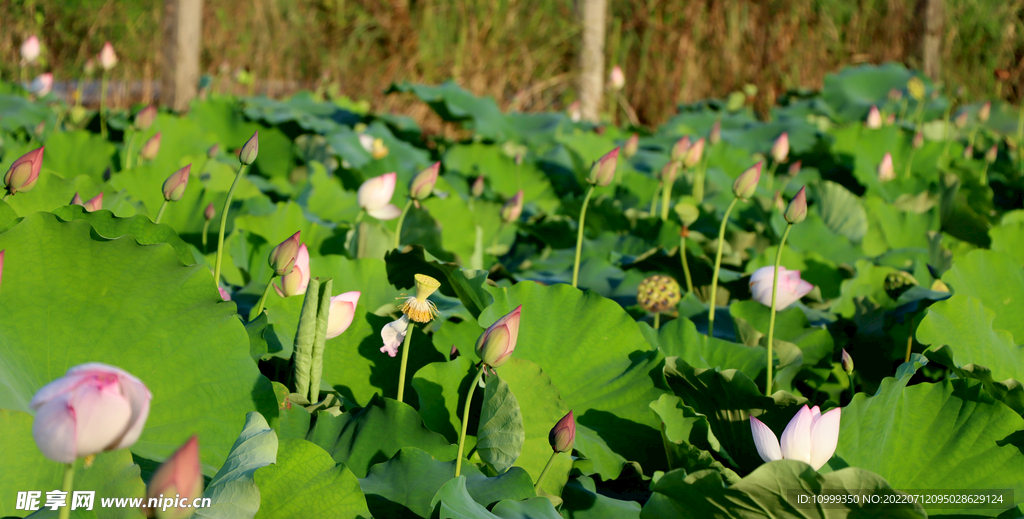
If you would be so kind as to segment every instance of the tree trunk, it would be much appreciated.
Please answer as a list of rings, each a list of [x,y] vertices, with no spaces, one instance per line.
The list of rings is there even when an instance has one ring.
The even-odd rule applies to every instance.
[[[920,36],[919,48],[922,70],[926,76],[935,81],[940,80],[942,51],[941,47],[944,28],[945,6],[945,0],[918,0],[916,7],[916,16],[920,24],[919,32]]]
[[[607,7],[606,0],[579,0],[579,12],[582,29],[582,42],[580,56],[579,98],[582,120],[598,123],[600,110],[602,105],[602,96],[604,84],[604,55],[606,12]]]
[[[200,73],[200,55],[202,27],[202,0],[164,0],[164,9],[162,23],[162,57],[160,102],[165,106],[177,111],[186,111],[192,99],[196,96]]]

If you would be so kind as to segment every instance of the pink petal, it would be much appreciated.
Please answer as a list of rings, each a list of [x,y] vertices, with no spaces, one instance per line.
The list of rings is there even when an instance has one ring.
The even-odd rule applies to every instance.
[[[815,470],[819,470],[833,455],[837,447],[840,424],[840,408],[836,408],[821,415],[811,424],[811,442],[812,446],[810,464]]]
[[[396,356],[398,348],[404,340],[408,328],[409,320],[408,316],[403,315],[401,318],[388,324],[382,329],[381,334],[383,346],[379,351],[386,352],[392,357]]]
[[[376,208],[368,208],[367,213],[371,216],[379,220],[385,221],[397,218],[401,213],[401,209],[390,203],[382,207]]]
[[[33,407],[38,411],[34,419],[32,430],[35,442],[42,453],[49,459],[62,463],[72,463],[77,457],[75,446],[75,422],[73,412],[70,408],[68,402],[70,395],[64,394],[50,400],[40,407]]]
[[[350,326],[354,319],[355,310],[360,294],[358,291],[354,291],[345,293],[332,297],[328,318],[328,325],[326,338],[331,339],[340,335]]]
[[[76,426],[76,449],[78,455],[94,454],[106,450],[116,443],[128,427],[131,415],[131,408],[127,400],[121,393],[115,376],[109,375],[110,380],[101,379],[81,386],[71,395],[70,404],[74,411]]]
[[[373,211],[380,209],[389,204],[393,196],[397,178],[397,174],[393,172],[366,180],[359,188],[357,195],[359,205],[372,215]]]
[[[131,414],[129,426],[122,437],[111,449],[116,449],[128,447],[134,444],[141,434],[149,414],[152,395],[146,386],[137,378],[127,373],[120,377],[121,390],[131,407]]]
[[[783,459],[782,453],[778,439],[774,433],[768,427],[755,417],[751,416],[750,421],[751,429],[755,445],[760,456],[765,462],[768,462]]]
[[[811,451],[811,425],[813,417],[811,411],[805,404],[796,414],[787,426],[782,435],[780,444],[782,454],[785,459],[802,461],[806,463],[810,463]]]

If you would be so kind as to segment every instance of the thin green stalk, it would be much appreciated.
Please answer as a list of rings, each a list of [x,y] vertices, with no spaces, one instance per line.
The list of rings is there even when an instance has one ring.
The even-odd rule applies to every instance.
[[[203,255],[207,254],[207,240],[208,242],[207,236],[210,223],[210,220],[206,220],[204,226],[201,237],[203,249]]]
[[[768,170],[767,175],[767,188],[770,193],[773,188],[774,179],[774,175],[778,165],[778,163],[773,160]]]
[[[718,245],[715,264],[713,272],[712,284],[710,296],[710,305],[708,319],[708,336],[712,337],[713,333],[718,282],[718,278],[723,249],[724,237],[729,216],[739,199],[735,197],[728,207],[723,218],[720,228],[718,240]]]
[[[414,322],[410,320],[406,332],[402,349],[402,355],[400,369],[399,382],[397,398],[398,401],[403,401],[407,366],[408,359],[411,342],[411,338],[413,334]]]
[[[256,307],[255,315],[257,318],[264,308],[266,298],[267,298],[274,281],[278,274],[274,273],[268,283]]]
[[[126,150],[123,163],[123,170],[127,170],[131,164],[131,160],[133,144],[137,133],[139,133],[135,131],[133,131],[126,145]]]
[[[905,362],[909,362],[911,355],[913,339],[913,318],[911,315],[909,324],[911,324],[908,331],[907,344],[905,358]]]
[[[987,172],[989,168],[989,163],[986,161],[985,165],[981,174],[980,180],[982,186],[987,186],[988,183],[987,178]]]
[[[688,292],[691,293],[693,292],[693,287],[691,275],[688,266],[688,261],[686,257],[686,236],[681,237],[680,252],[681,260]]]
[[[491,247],[491,251],[497,251],[496,248],[498,244],[498,240],[505,224],[504,219],[499,223],[499,227],[496,233],[493,237]],[[497,258],[497,253],[495,252],[493,253]]]
[[[65,469],[61,488],[70,502],[73,493],[74,467],[74,463],[65,464]],[[59,515],[59,519],[69,519],[71,510],[69,506],[64,506],[60,508]]]
[[[481,362],[480,367],[469,388],[467,398],[465,404],[463,416],[461,432],[458,447],[456,462],[455,477],[457,478],[461,472],[461,467],[465,444],[465,438],[467,430],[469,417],[469,413],[473,395],[487,365]]]
[[[657,209],[658,195],[662,192],[664,184],[663,182],[659,182],[656,192],[652,195],[652,199],[650,208],[649,213],[653,216],[656,212]]]
[[[219,228],[218,243],[214,273],[215,282],[219,284],[223,254],[224,239],[229,208],[233,197],[233,194],[239,182],[246,165],[240,163],[239,169],[227,195],[221,214],[221,220]]]
[[[909,179],[911,175],[911,169],[915,155],[917,151],[916,148],[912,148],[911,154],[907,161],[905,172],[905,178]]]
[[[7,193],[6,193],[0,201],[6,202],[11,195],[9,192]]]
[[[672,190],[675,184],[671,182],[665,182],[665,186],[662,193],[661,219],[663,222],[668,220],[669,212],[669,207],[671,199]]]
[[[704,197],[707,161],[706,153],[701,159],[701,161],[696,171],[692,195],[699,206],[702,202]]]
[[[393,249],[398,249],[400,245],[401,232],[404,220],[413,203],[413,199],[409,198],[401,213],[397,222],[397,225],[395,233],[394,245]]]
[[[155,220],[154,219],[154,223],[159,224],[165,211],[167,207],[169,202],[166,200],[164,200],[158,211],[158,213]]]
[[[776,309],[778,281],[778,277],[782,253],[786,240],[793,224],[789,223],[786,228],[782,237],[777,253],[774,265],[772,294],[768,335],[767,338],[767,378],[765,395],[770,397],[771,393],[773,370],[773,360],[772,356],[773,348],[773,341],[776,313]]]
[[[534,486],[535,493],[538,493],[541,485],[546,475],[549,471],[555,459],[559,453],[554,451],[550,457],[541,473],[538,478]]]
[[[942,156],[943,160],[948,154],[950,146],[950,136],[949,134],[951,109],[951,105],[947,107],[944,116],[944,123],[943,138],[945,142]],[[921,132],[919,123],[916,128],[916,131]],[[919,105],[920,108],[920,102]]]
[[[901,101],[899,113],[898,118],[899,121],[905,121],[906,110],[908,106],[908,101],[905,96]]]
[[[101,131],[101,136],[103,139],[107,139],[107,130],[105,110],[106,104],[106,95],[108,83],[108,76],[105,71],[102,76],[101,83],[100,110],[99,111]]]
[[[587,192],[582,206],[580,215],[574,265],[573,271],[572,286],[577,289],[578,286],[578,278],[584,229],[585,216],[588,205],[594,189],[594,185],[591,185]]]
[[[660,312],[656,312],[654,316],[654,320],[653,326],[654,330],[658,330],[660,326]]]
[[[848,377],[850,385],[850,395],[851,403],[856,393],[854,383],[853,373],[849,371],[848,376]]]

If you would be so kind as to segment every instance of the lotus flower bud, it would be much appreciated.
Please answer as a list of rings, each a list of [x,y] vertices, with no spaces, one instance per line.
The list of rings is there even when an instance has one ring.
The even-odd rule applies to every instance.
[[[677,177],[680,162],[670,161],[664,165],[659,174],[659,178],[666,184],[673,184]]]
[[[86,76],[91,76],[95,74],[96,68],[96,62],[93,58],[89,58],[86,62],[83,67],[83,71]]]
[[[615,65],[611,70],[609,77],[609,88],[613,91],[617,92],[623,89],[625,85],[625,78],[623,70],[619,65]]]
[[[220,144],[214,144],[208,148],[207,153],[207,158],[212,159],[216,158],[219,154],[220,150]]]
[[[802,161],[798,160],[790,165],[788,169],[788,174],[792,177],[797,176],[800,172],[802,168]]]
[[[664,275],[654,275],[643,280],[638,287],[637,301],[644,310],[653,313],[662,313],[674,309],[681,299],[681,287],[674,278]]]
[[[899,89],[893,88],[889,90],[888,96],[889,100],[896,103],[900,102],[902,98],[902,93]]]
[[[309,264],[310,260],[307,245],[300,245],[294,266],[291,272],[281,277],[281,286],[275,285],[274,288],[280,297],[288,297],[305,294],[309,282],[311,277]]]
[[[846,350],[842,349],[841,365],[843,369],[847,374],[851,374],[854,369],[854,363],[852,358]]]
[[[83,206],[84,208],[84,204],[83,200],[78,192],[75,192],[75,193],[69,205],[76,205]]]
[[[881,128],[882,124],[882,120],[881,115],[877,107],[873,105],[870,109],[865,123],[867,128],[872,129],[877,129]]]
[[[763,162],[759,162],[745,171],[735,181],[733,187],[733,192],[736,197],[741,199],[746,200],[752,197],[756,191],[757,186],[760,178]]]
[[[772,200],[772,204],[775,208],[781,212],[785,211],[787,205],[783,201],[782,194],[780,190],[776,190],[773,196]]]
[[[423,170],[414,177],[411,182],[409,187],[410,197],[417,200],[423,200],[431,195],[438,179],[440,162],[435,162],[434,164]]]
[[[326,338],[331,339],[336,337],[343,333],[350,326],[354,319],[355,311],[361,292],[357,291],[351,291],[332,297],[331,299],[328,317],[328,324]]]
[[[180,201],[184,194],[190,175],[191,164],[189,164],[171,174],[165,181],[163,185],[163,194],[166,201]]]
[[[101,192],[89,200],[82,204],[87,212],[93,212],[98,211],[102,209],[103,201],[103,193]]]
[[[190,439],[171,456],[153,475],[147,487],[147,499],[159,499],[172,498],[176,503],[181,502],[191,504],[193,500],[202,496],[204,483],[204,479],[201,470],[198,441],[196,436],[192,435]],[[189,507],[173,507],[164,509],[158,508],[140,508],[147,517],[158,517],[162,519],[183,519],[192,515],[193,510]]]
[[[676,162],[680,162],[684,161],[691,146],[691,144],[689,136],[685,136],[675,142],[672,148],[670,154],[671,161]]]
[[[784,215],[786,221],[793,225],[801,222],[806,218],[807,210],[807,202],[806,198],[805,187],[801,187],[801,188],[796,195],[790,202]]]
[[[885,124],[889,126],[894,125],[896,120],[896,114],[892,113],[886,116]]]
[[[475,351],[483,363],[493,368],[499,367],[507,361],[515,349],[519,330],[521,309],[522,305],[519,305],[511,312],[500,318],[485,331],[477,341]]]
[[[557,422],[549,433],[549,444],[556,453],[570,452],[573,448],[576,429],[573,413],[570,409],[570,412]]]
[[[393,172],[366,180],[359,188],[357,196],[359,205],[371,216],[379,220],[390,220],[398,217],[402,210],[390,203],[393,196],[396,184],[397,174]]]
[[[251,165],[256,160],[258,153],[258,131],[256,131],[245,144],[244,144],[239,153],[239,159],[242,165]]]
[[[300,247],[300,230],[276,246],[270,254],[268,264],[273,268],[276,275],[281,276],[287,275],[293,270],[298,254]]]
[[[51,92],[53,86],[54,80],[52,73],[45,73],[36,77],[30,84],[28,89],[31,94],[37,97],[44,97]]]
[[[99,54],[98,59],[99,64],[105,72],[110,70],[118,63],[118,58],[111,44],[108,40],[104,45]]]
[[[159,151],[161,142],[161,133],[157,132],[143,144],[139,155],[145,160],[150,161],[156,158]]]
[[[964,149],[963,154],[963,158],[968,160],[973,159],[974,154],[974,150],[973,145],[969,145]]]
[[[998,155],[998,145],[995,144],[987,150],[985,156],[985,160],[990,164],[994,163],[997,159]]]
[[[968,114],[966,111],[962,111],[956,116],[954,120],[954,124],[957,128],[961,128],[965,127],[968,121]]]
[[[204,216],[205,220],[209,221],[213,219],[215,215],[215,210],[214,205],[211,201],[204,210]]]
[[[920,102],[925,98],[925,86],[923,82],[920,78],[915,76],[908,80],[907,89],[911,97]]]
[[[474,198],[478,198],[483,195],[485,185],[484,182],[484,177],[485,176],[481,175],[476,178],[472,184],[471,189],[471,193]]]
[[[506,223],[513,223],[519,219],[524,205],[524,190],[519,190],[516,194],[503,205],[501,212],[501,218]]]
[[[26,64],[34,63],[39,57],[41,50],[40,42],[36,35],[32,35],[21,44],[20,51],[22,59]]]
[[[99,363],[89,363],[71,367],[63,377],[48,383],[36,393],[29,405],[36,413],[32,427],[34,440],[45,457],[60,463],[72,463],[78,458],[106,451],[130,447],[139,438],[149,413],[152,395],[140,380],[119,368]]]
[[[12,164],[4,177],[4,183],[7,189],[8,193],[12,195],[19,192],[28,192],[34,187],[38,179],[41,169],[44,150],[44,146],[25,154],[16,160]]]
[[[581,111],[581,102],[578,100],[571,102],[567,109],[567,112],[572,122],[580,122],[582,118]]]
[[[789,140],[787,132],[783,132],[774,142],[771,151],[772,158],[777,163],[783,163],[787,160],[789,151]]]
[[[877,169],[878,180],[881,182],[887,182],[895,179],[895,173],[891,153],[887,152],[883,157],[883,158]]]
[[[981,107],[978,112],[978,120],[983,123],[987,122],[990,116],[991,110],[991,102],[986,102]]]
[[[923,132],[918,131],[915,135],[912,141],[912,145],[914,149],[919,149],[923,146],[924,142]]]
[[[616,147],[596,161],[592,166],[588,179],[589,183],[599,186],[609,186],[614,179],[617,165],[617,160],[620,148]]]
[[[141,131],[147,130],[153,123],[157,115],[157,108],[153,105],[148,105],[137,113],[135,117],[134,124],[135,128]]]
[[[687,151],[685,158],[683,162],[686,168],[690,168],[694,167],[701,161],[705,145],[705,139],[700,137]]]
[[[626,141],[622,148],[622,153],[625,158],[631,158],[637,154],[639,147],[639,135],[634,132]]]
[[[711,130],[709,134],[708,140],[712,145],[717,144],[721,141],[721,120],[716,120],[712,126]]]

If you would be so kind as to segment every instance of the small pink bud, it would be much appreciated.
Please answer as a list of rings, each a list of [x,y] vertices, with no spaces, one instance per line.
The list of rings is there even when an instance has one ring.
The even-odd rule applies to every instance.
[[[967,160],[973,159],[974,154],[974,150],[973,145],[969,145],[964,149],[963,154],[964,159],[969,159]]]
[[[481,335],[477,342],[475,351],[483,363],[493,368],[500,367],[509,359],[516,346],[520,322],[521,304],[511,312],[500,318]]]
[[[623,89],[626,81],[623,70],[619,65],[615,65],[612,69],[609,75],[609,85],[610,89],[617,92]]]
[[[99,54],[98,59],[99,64],[105,71],[109,71],[117,64],[118,58],[111,44],[108,40],[104,45]]]
[[[214,205],[211,201],[204,210],[204,218],[208,221],[213,219],[215,215],[215,210]]]
[[[242,165],[251,165],[256,160],[258,153],[258,131],[256,131],[250,139],[244,144],[239,153],[239,159]]]
[[[807,212],[807,202],[806,198],[805,187],[801,187],[797,194],[790,202],[784,215],[786,221],[793,225],[801,222],[805,219]]]
[[[924,143],[923,133],[919,131],[915,135],[912,141],[913,148],[918,149],[922,147]]]
[[[573,448],[576,430],[575,420],[571,409],[570,412],[557,422],[555,426],[549,431],[549,444],[556,453],[570,452]]]
[[[892,113],[887,115],[886,120],[886,125],[890,126],[895,124],[896,118],[896,114]]]
[[[588,179],[589,182],[598,186],[609,186],[614,179],[617,165],[617,160],[620,148],[616,147],[596,161],[592,167]]]
[[[567,111],[571,121],[574,122],[578,122],[582,119],[581,110],[581,102],[578,100],[574,101],[568,106]]]
[[[474,198],[479,198],[483,194],[485,186],[484,180],[484,176],[480,174],[474,181],[471,187],[471,193]]]
[[[137,113],[134,121],[134,125],[138,130],[143,131],[147,130],[153,123],[157,115],[157,108],[153,105],[148,105]]]
[[[4,183],[8,191],[8,193],[12,195],[19,192],[28,192],[34,187],[38,179],[41,169],[43,159],[44,147],[39,148],[28,152],[16,160],[10,167],[4,178]]]
[[[634,132],[626,141],[622,148],[623,157],[630,158],[636,155],[638,151],[639,147],[639,135]]]
[[[689,136],[685,136],[675,142],[671,150],[670,155],[671,160],[675,162],[680,162],[684,161],[691,146],[691,142]]]
[[[705,146],[705,138],[700,138],[690,147],[686,154],[684,161],[685,167],[692,168],[698,164],[701,161]]]
[[[86,62],[83,67],[83,71],[87,76],[91,76],[95,74],[96,68],[96,62],[93,58],[89,58]]]
[[[75,193],[69,205],[76,205],[83,206],[84,208],[84,204],[83,200],[78,192],[75,192]]]
[[[983,123],[987,122],[990,116],[991,110],[991,102],[987,102],[979,109],[978,116],[978,120]]]
[[[750,199],[755,193],[760,178],[763,162],[762,161],[749,168],[740,175],[733,184],[733,192],[736,197],[745,200]]]
[[[84,203],[83,205],[86,211],[90,212],[94,212],[102,209],[103,199],[103,193],[101,192],[95,196]]]
[[[791,177],[795,177],[800,173],[802,166],[802,161],[798,160],[790,165],[788,169],[788,173]]]
[[[231,301],[231,294],[226,290],[222,287],[218,286],[218,291],[220,296],[223,301]]]
[[[32,35],[22,43],[20,49],[21,57],[26,64],[34,63],[38,58],[41,52],[41,48],[39,40],[36,35]]]
[[[161,139],[161,133],[157,132],[143,144],[140,153],[141,158],[148,161],[152,161],[157,155],[160,149]]]
[[[158,516],[162,519],[183,519],[192,515],[192,508],[176,507],[176,503],[186,503],[190,506],[193,500],[202,496],[204,480],[201,470],[198,441],[196,435],[192,435],[189,440],[172,455],[153,475],[147,487],[147,499],[159,499],[163,496],[174,496],[175,505],[161,509],[145,507],[141,509],[142,513],[148,517]]]
[[[889,90],[888,96],[889,100],[897,103],[901,101],[902,97],[902,93],[899,89],[893,88]]]
[[[300,231],[286,239],[273,249],[268,259],[269,266],[274,269],[276,275],[280,276],[284,276],[292,272],[297,259],[300,247]]]
[[[879,181],[884,182],[890,181],[895,179],[893,160],[891,154],[887,151],[878,167],[877,173]]]
[[[852,358],[846,350],[842,349],[841,363],[843,370],[850,374],[854,369],[854,363]]]
[[[311,276],[309,263],[310,259],[307,246],[303,243],[299,248],[292,272],[281,277],[281,286],[274,286],[276,292],[282,297],[288,297],[305,294]]]
[[[502,208],[501,213],[502,220],[506,223],[512,223],[517,221],[520,217],[524,204],[524,190],[519,190],[516,194],[505,203]]]
[[[191,164],[189,164],[171,174],[165,181],[162,189],[164,197],[166,201],[180,201],[184,194],[189,179]]]
[[[438,179],[440,166],[440,162],[436,162],[419,173],[412,179],[409,187],[410,197],[416,200],[423,200],[429,197],[432,193]]]
[[[995,144],[987,150],[985,155],[985,159],[989,164],[993,163],[997,160],[998,154],[998,145]]]
[[[870,129],[877,129],[881,128],[882,124],[882,120],[881,115],[877,107],[873,105],[869,111],[866,121],[866,127]]]
[[[787,160],[789,151],[789,140],[787,132],[783,132],[774,142],[771,151],[772,158],[777,163],[783,163]]]
[[[709,134],[708,141],[713,145],[721,142],[721,120],[716,120],[712,126],[711,130]]]
[[[670,185],[674,183],[677,177],[679,166],[679,162],[673,161],[669,161],[664,165],[659,174],[662,182]]]
[[[955,117],[954,121],[954,125],[958,128],[962,128],[966,126],[968,121],[968,114],[966,111],[962,111]]]

